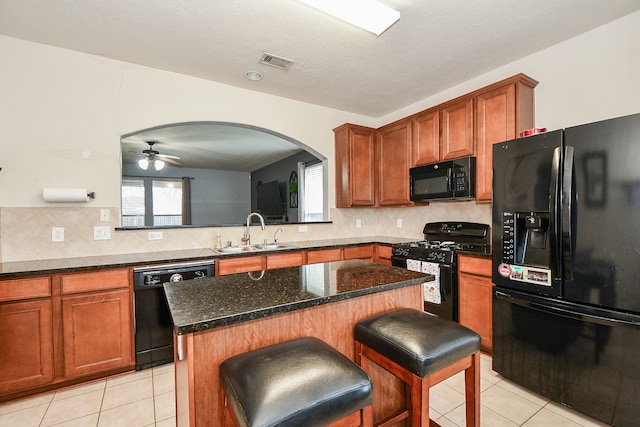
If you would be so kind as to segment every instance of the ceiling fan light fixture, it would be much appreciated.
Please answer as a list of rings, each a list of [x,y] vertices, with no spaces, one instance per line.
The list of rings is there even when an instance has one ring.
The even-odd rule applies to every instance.
[[[153,162],[155,170],[159,171],[163,169],[165,165],[165,162],[162,160],[157,159]]]
[[[149,165],[149,161],[147,158],[143,158],[143,159],[138,160],[138,164],[141,169],[146,170],[148,169]]]
[[[397,11],[376,0],[298,0],[300,2],[354,25],[379,36],[391,26],[400,19],[400,12]]]

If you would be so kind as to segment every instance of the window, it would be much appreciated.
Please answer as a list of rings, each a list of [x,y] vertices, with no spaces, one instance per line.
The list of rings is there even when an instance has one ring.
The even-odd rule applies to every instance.
[[[176,179],[127,178],[123,178],[122,189],[122,227],[141,226],[164,226],[181,225],[183,213],[183,199],[182,180]]]
[[[145,194],[144,179],[124,178],[122,184],[122,227],[141,226],[145,226]]]
[[[157,181],[153,180],[152,185],[153,226],[161,226],[182,225],[182,183],[179,179],[178,181],[168,180]]]
[[[300,221],[323,221],[323,203],[324,199],[323,190],[323,164],[320,162],[314,164],[308,165],[301,163],[299,165],[299,177],[302,177],[301,182],[298,186],[302,188],[302,194],[299,195],[301,199],[299,202],[300,210]]]

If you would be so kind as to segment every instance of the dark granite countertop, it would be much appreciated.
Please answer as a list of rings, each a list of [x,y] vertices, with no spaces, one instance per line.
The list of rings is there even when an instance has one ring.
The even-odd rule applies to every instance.
[[[164,288],[167,296],[176,334],[181,335],[210,329],[329,303],[426,282],[435,278],[431,275],[359,260],[350,260],[269,270],[262,272],[242,273],[224,276],[197,279],[176,283],[165,283]]]
[[[31,275],[40,275],[66,273],[103,268],[112,268],[150,265],[164,263],[175,263],[187,261],[210,260],[223,257],[233,257],[271,253],[276,251],[262,251],[244,252],[229,254],[220,254],[211,248],[155,252],[150,252],[97,256],[26,261],[0,263],[0,279],[10,278]],[[350,246],[369,244],[391,244],[416,240],[412,239],[377,236],[351,238],[329,239],[295,242],[281,242],[289,247],[276,252]]]

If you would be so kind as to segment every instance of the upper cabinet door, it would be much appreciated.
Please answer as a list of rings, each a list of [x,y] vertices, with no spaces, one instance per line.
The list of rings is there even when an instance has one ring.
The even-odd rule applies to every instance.
[[[411,146],[412,137],[411,132],[412,126],[411,121],[407,119],[402,122],[380,128],[377,134],[376,161],[377,167],[377,179],[376,183],[377,193],[377,205],[381,206],[400,205],[407,205],[411,204],[409,192],[409,174]]]
[[[438,162],[440,159],[440,129],[439,110],[429,110],[415,116],[412,121],[411,166],[421,165]]]
[[[492,202],[492,144],[509,140],[518,137],[521,131],[534,127],[534,89],[537,84],[536,81],[524,75],[519,75],[494,85],[486,91],[476,94],[476,172],[477,176],[476,185],[476,201],[481,202]]]
[[[454,159],[467,156],[472,156],[474,153],[474,121],[473,98],[465,98],[458,102],[446,106],[441,110],[442,114],[441,119],[442,123],[441,156],[442,160]]]
[[[374,188],[375,184],[374,164],[375,160],[375,129],[350,124],[346,124],[334,129],[335,147],[336,173],[335,177],[336,189],[336,208],[356,206],[373,206],[375,202]]]
[[[516,137],[515,116],[515,83],[477,96],[477,159],[481,159],[476,164],[477,175],[476,188],[476,200],[481,201],[491,201],[492,197],[492,145],[497,142],[506,141]]]

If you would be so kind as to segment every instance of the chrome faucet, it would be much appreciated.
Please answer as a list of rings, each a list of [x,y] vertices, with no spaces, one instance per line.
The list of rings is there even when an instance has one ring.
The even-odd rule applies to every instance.
[[[274,243],[278,244],[276,243],[279,241],[277,240],[277,236],[278,232],[282,232],[284,230],[280,227],[278,227],[274,234]]]
[[[256,212],[251,212],[247,217],[246,229],[244,234],[241,240],[248,245],[250,245],[250,233],[251,217],[256,216],[259,218],[261,225],[262,230],[265,230],[265,225],[264,218],[260,214]]]

